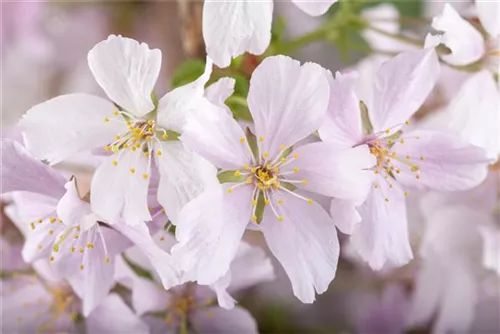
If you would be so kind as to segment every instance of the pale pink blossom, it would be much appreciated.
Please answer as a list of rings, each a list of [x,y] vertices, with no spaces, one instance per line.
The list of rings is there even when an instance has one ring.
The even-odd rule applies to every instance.
[[[205,0],[203,11],[203,34],[208,55],[214,59],[214,63],[221,68],[229,66],[232,58],[247,52],[258,55],[262,54],[267,48],[271,39],[271,29],[274,4],[272,0],[253,1],[243,0],[234,1],[228,0]],[[336,0],[291,0],[294,4],[306,13],[312,16],[323,15]]]
[[[182,206],[198,194],[211,183],[216,182],[214,169],[202,159],[189,151],[176,139],[182,129],[186,115],[199,109],[203,110],[204,98],[204,85],[210,76],[211,62],[207,63],[206,71],[197,81],[171,91],[158,101],[153,98],[153,89],[159,73],[161,64],[161,50],[150,50],[146,44],[140,44],[135,40],[111,35],[108,39],[97,44],[88,54],[89,66],[96,80],[113,102],[98,97],[85,94],[72,94],[60,96],[31,108],[20,122],[28,148],[35,156],[52,164],[59,162],[79,152],[99,148],[103,149],[110,154],[97,169],[93,178],[91,190],[91,209],[102,220],[112,223],[117,221],[122,217],[127,224],[136,225],[152,219],[148,209],[147,196],[152,170],[158,168],[161,177],[158,192],[158,201],[166,210],[170,218],[174,221]]]
[[[481,182],[486,176],[486,158],[483,150],[446,133],[418,130],[406,132],[404,128],[431,91],[439,75],[439,65],[435,51],[430,49],[405,52],[382,64],[372,81],[370,98],[364,101],[368,113],[362,117],[360,101],[354,90],[355,74],[345,75],[337,74],[337,79],[331,79],[331,100],[327,121],[319,130],[320,137],[334,147],[358,147],[367,146],[378,161],[373,169],[375,177],[370,194],[364,203],[343,202],[335,198],[332,203],[331,215],[341,231],[352,234],[351,241],[362,257],[373,269],[380,269],[386,264],[397,266],[407,263],[412,257],[407,228],[405,196],[409,194],[404,187],[427,188],[449,191],[471,188]],[[354,210],[358,206],[359,216]]]
[[[251,79],[248,103],[255,125],[255,135],[245,132],[226,110],[216,108],[188,119],[181,139],[186,145],[221,169],[219,175],[223,181],[221,188],[206,192],[187,204],[181,215],[176,231],[178,242],[171,253],[179,256],[184,270],[191,274],[202,284],[211,284],[226,273],[247,227],[262,231],[270,250],[282,264],[292,283],[294,294],[304,302],[314,302],[315,292],[324,293],[335,274],[339,252],[338,240],[334,224],[326,211],[304,191],[347,200],[363,200],[366,196],[374,174],[363,169],[372,167],[375,162],[367,147],[337,149],[328,144],[318,142],[302,145],[296,144],[311,134],[323,123],[329,99],[329,92],[326,71],[316,64],[308,63],[301,66],[299,62],[283,55],[265,59],[254,72]]]

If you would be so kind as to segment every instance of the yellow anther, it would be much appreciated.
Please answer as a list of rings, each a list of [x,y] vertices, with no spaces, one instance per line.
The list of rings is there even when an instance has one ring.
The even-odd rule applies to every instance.
[[[162,139],[165,140],[169,139],[168,138],[168,133],[167,135],[166,133],[162,135]]]
[[[392,184],[391,184],[389,184],[389,188],[391,188],[392,190],[393,186]]]
[[[149,126],[153,126],[154,125],[154,121],[152,120],[148,120],[147,123]]]
[[[248,170],[250,168],[248,164],[244,164],[243,167],[243,169]]]
[[[136,151],[136,147],[134,146],[132,146],[131,149],[132,151]]]
[[[266,199],[264,201],[265,206],[266,204],[267,206],[270,202],[270,200]]]
[[[282,157],[281,159],[280,157],[280,162],[283,163],[287,162],[286,161],[286,157]]]
[[[283,199],[279,199],[278,201],[278,205],[279,203],[280,205],[284,203],[284,200]]]
[[[129,146],[126,142],[125,144],[124,142],[123,147],[125,149],[129,148]]]
[[[278,220],[279,222],[283,222],[284,219],[283,216],[278,216]]]
[[[74,237],[75,240],[79,238],[79,235],[77,234],[75,234]]]
[[[264,141],[264,137],[262,136],[260,136],[259,139],[260,142],[263,142]]]
[[[279,168],[278,167],[274,167],[273,170],[274,173],[279,173]]]
[[[228,192],[229,194],[233,192],[233,189],[232,188],[228,188],[227,190],[227,194]]]
[[[112,144],[111,149],[114,153],[117,153],[119,151],[119,147],[117,145],[113,145]]]
[[[269,164],[268,164],[264,167],[268,170],[270,170],[271,169],[271,165]]]
[[[307,200],[308,204],[312,205],[313,204],[313,200],[311,199],[309,199]]]
[[[401,140],[400,138],[400,143],[403,144],[404,144],[405,141],[403,137]]]
[[[110,119],[108,117],[104,117],[103,121],[105,122],[109,122]]]
[[[240,176],[241,174],[242,173],[238,170],[237,169],[234,173],[235,176]]]
[[[141,147],[141,143],[139,142],[138,141],[135,145],[136,148],[140,148]]]
[[[116,109],[113,113],[114,116],[118,116],[119,114],[119,113]]]
[[[111,149],[112,148],[108,145],[107,144],[104,148],[105,151],[109,152]]]
[[[86,247],[91,249],[94,248],[94,244],[92,243],[87,243]]]
[[[389,202],[389,198],[385,198],[385,201],[388,202]]]
[[[79,270],[84,270],[84,265],[82,264],[80,264],[79,268],[81,269]]]
[[[379,174],[379,170],[377,169],[375,169],[374,172],[374,174]]]
[[[149,157],[150,155],[150,153],[148,152],[144,152],[145,157]]]
[[[388,129],[384,131],[386,132],[384,133],[389,134],[390,133],[390,129]]]
[[[257,200],[251,200],[251,204],[252,206],[256,206],[257,204]]]
[[[416,177],[416,179],[420,179],[420,175],[417,174]]]
[[[378,184],[374,184],[374,188],[377,189],[379,187]]]
[[[263,156],[266,160],[269,156],[269,152],[264,152],[263,155]]]
[[[75,248],[74,246],[70,248],[70,250],[73,254],[74,253],[76,249]]]
[[[417,166],[412,166],[411,169],[412,172],[416,172],[419,171],[420,168]]]
[[[295,168],[292,170],[296,173],[300,172],[299,171],[299,168]]]
[[[116,135],[114,138],[115,140],[119,140],[121,138],[120,135]]]
[[[52,217],[49,219],[50,223],[55,223],[57,219],[54,217]]]
[[[117,160],[113,160],[112,162],[113,166],[117,166],[118,162]]]
[[[52,262],[55,260],[54,256],[50,256],[49,261]]]
[[[54,233],[54,232],[51,228],[48,232],[49,235],[53,235]]]
[[[251,170],[252,173],[256,173],[257,169],[256,167],[252,167]]]
[[[397,153],[395,152],[393,152],[391,153],[392,157],[396,157],[397,155]]]
[[[132,123],[130,120],[127,120],[126,123],[126,125],[130,126]]]
[[[158,156],[161,156],[162,155],[162,151],[160,150],[159,150],[156,152]]]
[[[111,261],[112,260],[108,257],[105,257],[104,259],[104,263],[109,264]]]
[[[134,174],[136,170],[134,168],[130,168],[130,173]]]
[[[412,158],[411,157],[410,155],[406,155],[406,159],[408,160]]]
[[[406,196],[409,196],[409,192],[405,191],[407,192],[404,192],[405,197]]]
[[[388,139],[388,144],[391,145],[393,144],[393,140],[392,139]]]
[[[280,145],[280,150],[282,151],[286,150],[286,146],[284,145]]]
[[[81,229],[82,228],[78,225],[77,227],[76,225],[76,230],[79,232]]]
[[[142,175],[143,179],[147,180],[149,177],[150,176],[146,173],[145,173]]]
[[[257,221],[257,217],[258,216],[254,215],[251,217],[251,221],[256,222]]]
[[[424,161],[426,159],[424,158],[426,157],[422,156],[421,155],[420,160]]]
[[[251,184],[252,182],[252,177],[247,177],[246,182],[247,184]]]
[[[241,144],[242,142],[242,145],[245,141],[245,138],[243,137],[242,136],[239,140]]]
[[[305,185],[306,184],[309,182],[306,180],[301,180],[301,183]]]
[[[298,159],[299,158],[299,154],[295,153],[293,156],[294,159]]]
[[[31,222],[30,225],[30,226],[33,231],[36,227],[34,222]]]
[[[404,122],[406,123],[404,124],[409,125],[410,123],[410,121],[408,120]]]

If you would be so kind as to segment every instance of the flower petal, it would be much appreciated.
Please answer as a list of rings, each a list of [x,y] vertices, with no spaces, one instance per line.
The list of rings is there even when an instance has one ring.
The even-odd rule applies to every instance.
[[[330,87],[330,100],[326,118],[323,124],[318,130],[320,136],[323,141],[331,142],[341,147],[352,147],[362,142],[364,136],[362,131],[361,118],[360,102],[354,91],[354,81],[357,77],[357,73],[342,74],[337,71],[335,79],[330,75],[328,76]]]
[[[314,16],[319,16],[324,14],[328,11],[329,7],[338,1],[336,0],[320,0],[322,1],[314,0],[291,0],[296,6],[309,15]]]
[[[264,218],[260,226],[270,250],[276,257],[282,265],[291,281],[294,293],[303,303],[312,303],[315,299],[315,291],[320,294],[326,291],[336,272],[339,253],[339,242],[334,224],[326,211],[319,205],[315,203],[311,204],[288,193],[283,192],[276,196],[284,200],[284,204],[278,207],[279,214],[283,217],[283,222],[278,220],[268,206],[264,212]],[[278,206],[277,198],[273,198],[274,206]]]
[[[382,176],[376,178],[374,185],[378,188],[373,188],[365,203],[359,207],[359,212],[362,218],[361,223],[356,226],[351,238],[351,242],[360,255],[370,266],[373,270],[381,270],[385,264],[391,267],[401,266],[409,262],[413,257],[409,241],[405,198],[402,190],[395,182],[391,189],[388,183]]]
[[[443,44],[451,50],[451,54],[440,56],[443,60],[452,65],[461,66],[471,64],[480,60],[483,56],[485,52],[485,42],[480,32],[474,28],[474,26],[460,16],[451,5],[445,4],[441,15],[434,17],[431,27],[443,34],[439,35],[433,35],[429,34],[426,38],[425,45],[426,48],[435,46],[439,44]]]
[[[234,118],[224,110],[215,106],[210,110],[206,110],[206,112],[188,118],[181,140],[188,148],[196,152],[219,168],[230,170],[237,170],[242,168],[244,164],[250,164],[252,160],[251,152],[246,139],[245,134],[240,126]]]
[[[268,46],[271,38],[271,29],[273,6],[272,0],[266,0],[257,2],[245,1],[211,1],[209,0],[204,2],[203,13],[203,35],[206,47],[207,53],[213,59],[215,64],[220,67],[225,67],[229,66],[232,58],[240,55],[247,51],[253,54],[259,55],[263,53]]]
[[[500,5],[498,2],[490,1],[486,1],[476,1],[475,4],[478,15],[482,25],[489,34],[493,38],[497,37],[500,32],[500,24],[498,19],[500,16]]]
[[[204,96],[204,87],[210,78],[212,71],[213,63],[211,59],[207,57],[204,73],[197,79],[190,83],[175,89],[169,92],[162,97],[159,102],[157,114],[157,124],[166,129],[182,133],[185,122],[187,117],[192,114],[201,114],[209,111],[213,107]]]
[[[113,104],[99,97],[81,93],[77,94],[62,95],[32,107],[23,117],[19,124],[24,133],[24,137],[27,149],[39,159],[46,160],[53,164],[61,161],[81,151],[103,146],[113,141],[113,136],[128,131],[125,122],[113,121],[105,122],[105,117],[112,118],[113,112],[116,108]]]
[[[112,224],[117,222],[122,216],[126,223],[132,225],[136,225],[151,220],[147,202],[149,179],[149,164],[148,160],[140,150],[134,151],[126,149],[105,159],[96,171],[93,177],[91,187],[91,203],[92,211],[106,222]]]
[[[65,194],[62,196],[57,205],[57,216],[63,221],[65,225],[70,226],[75,226],[81,224],[85,216],[91,214],[90,205],[86,202],[81,200],[76,186],[76,178],[74,178],[67,182],[65,186],[67,190]]]
[[[215,167],[196,154],[187,150],[181,142],[170,141],[155,145],[155,150],[163,153],[155,156],[157,165],[161,176],[158,191],[158,202],[164,207],[169,218],[174,224],[177,222],[179,213],[186,204],[207,189],[214,186],[218,185]]]
[[[370,119],[375,132],[382,131],[402,124],[412,116],[423,103],[433,88],[439,78],[440,66],[436,53],[434,49],[425,49],[423,50],[409,51],[401,53],[397,56],[382,64],[377,73],[375,81],[374,101],[373,110],[369,110]]]
[[[176,230],[176,237],[179,243],[172,248],[172,254],[177,257],[190,278],[197,280],[199,284],[209,285],[213,283],[227,272],[235,255],[251,214],[251,198],[254,187],[246,186],[241,186],[229,194],[222,189],[214,188],[203,193],[185,206],[181,212]]]
[[[326,70],[314,63],[306,63],[301,66],[299,62],[283,55],[265,58],[252,74],[248,99],[249,108],[254,120],[257,137],[263,137],[264,141],[260,145],[262,152],[268,152],[270,157],[275,157],[280,151],[281,145],[289,147],[308,136],[320,127],[325,117],[329,101],[330,94]]]
[[[481,183],[487,177],[487,159],[484,150],[469,144],[449,134],[431,131],[418,130],[402,135],[403,143],[399,141],[392,147],[392,151],[397,153],[400,158],[404,159],[405,163],[394,161],[394,165],[400,169],[401,173],[396,176],[398,181],[407,186],[419,188],[429,188],[442,191],[453,191],[469,189]]]
[[[222,108],[228,108],[225,104],[225,100],[231,96],[234,92],[235,80],[236,79],[227,77],[223,77],[216,82],[212,84],[206,89],[205,94],[206,98],[212,103]]]
[[[294,150],[291,155],[298,154],[297,158],[293,157],[288,158],[293,160],[282,168],[284,172],[288,171],[293,173],[289,178],[295,180],[302,180],[303,184],[299,184],[299,188],[309,191],[336,198],[362,202],[368,194],[373,180],[373,172],[369,170],[364,170],[374,166],[376,162],[375,157],[371,155],[366,145],[341,150],[337,149],[325,142],[318,142],[301,146]],[[293,170],[298,167],[297,173]]]
[[[484,70],[470,77],[463,85],[450,104],[447,111],[447,120],[449,129],[460,136],[465,141],[485,149],[489,159],[496,160],[500,154],[500,134],[498,130],[498,124],[500,124],[500,113],[498,109],[500,105],[500,95],[496,86],[495,80],[490,72]]]
[[[134,309],[138,315],[142,315],[148,312],[162,311],[166,309],[168,305],[168,299],[167,292],[163,288],[156,283],[148,279],[137,277],[134,281],[134,285],[132,288],[132,302]]]
[[[9,139],[1,139],[0,154],[2,158],[2,165],[0,170],[2,183],[2,193],[14,191],[26,191],[44,195],[59,199],[65,192],[64,186],[66,179],[58,172],[41,162],[32,157],[21,144]]]
[[[340,231],[345,234],[352,234],[354,230],[356,225],[361,222],[361,217],[358,212],[356,203],[352,201],[347,200],[343,200],[334,198],[331,202],[330,215],[335,223],[335,224]]]
[[[119,294],[112,293],[90,314],[86,320],[86,327],[89,332],[94,333],[113,333],[134,334],[149,333],[148,327],[125,303],[118,295]]]
[[[111,100],[126,110],[139,117],[148,113],[155,108],[151,96],[160,71],[161,63],[161,51],[157,49],[150,50],[147,44],[138,42],[132,39],[119,36],[110,35],[108,39],[97,44],[88,54],[88,60],[89,66],[97,82],[103,89]]]
[[[489,226],[480,226],[480,232],[483,239],[483,266],[488,269],[494,270],[500,276],[500,229],[496,228],[493,224]]]
[[[189,320],[197,333],[213,333],[230,334],[234,333],[249,334],[254,334],[258,333],[256,321],[248,311],[240,307],[236,307],[231,310],[227,310],[216,307],[209,307],[196,310],[190,314]]]

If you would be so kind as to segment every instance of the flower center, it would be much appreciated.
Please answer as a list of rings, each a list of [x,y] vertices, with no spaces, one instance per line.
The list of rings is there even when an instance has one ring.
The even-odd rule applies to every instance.
[[[271,186],[275,189],[279,188],[280,183],[277,176],[272,171],[265,167],[257,167],[254,176],[256,179],[256,186],[261,190],[266,190],[270,188]],[[275,170],[278,174],[279,170],[277,166]]]

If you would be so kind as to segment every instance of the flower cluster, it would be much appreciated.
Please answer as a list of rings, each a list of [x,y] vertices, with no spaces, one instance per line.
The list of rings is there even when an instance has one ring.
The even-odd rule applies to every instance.
[[[425,324],[441,306],[435,331],[466,330],[473,320],[469,309],[465,318],[457,321],[456,294],[462,288],[473,301],[485,268],[500,273],[499,253],[500,227],[489,221],[495,204],[500,146],[499,88],[491,72],[496,73],[498,50],[493,45],[500,26],[478,2],[481,21],[489,35],[482,35],[447,4],[431,25],[438,33],[430,33],[422,47],[406,45],[399,53],[379,59],[368,59],[371,68],[368,80],[362,68],[333,73],[312,61],[303,63],[285,55],[263,55],[249,77],[248,95],[239,98],[249,116],[245,121],[235,118],[229,102],[235,93],[235,79],[221,75],[234,58],[246,52],[261,56],[270,45],[273,1],[205,1],[203,10],[203,33],[207,54],[204,72],[195,80],[159,96],[155,88],[162,62],[162,52],[134,39],[113,35],[95,45],[88,54],[88,67],[107,98],[81,93],[61,95],[29,108],[18,124],[24,140],[2,139],[2,193],[11,199],[8,215],[24,236],[21,270],[7,268],[2,278],[2,330],[9,333],[34,332],[142,333],[257,333],[256,320],[231,297],[241,290],[274,279],[274,269],[264,250],[243,240],[248,231],[257,232],[288,277],[294,294],[302,303],[311,303],[328,289],[336,274],[341,251],[340,232],[348,236],[345,249],[354,262],[378,272],[407,265],[414,258],[407,207],[414,194],[426,194],[422,205],[427,227],[420,239],[419,257],[423,263],[418,273],[408,324]],[[464,83],[461,95],[427,123],[414,119],[440,81],[442,66],[465,67],[480,62],[483,66]],[[59,166],[83,155],[96,165],[89,182]],[[291,1],[311,16],[323,15],[335,1]],[[493,198],[484,211],[471,203],[477,191]],[[403,291],[388,287],[386,304],[399,303]],[[427,285],[435,289],[430,301]],[[470,46],[460,39],[470,38]]]

